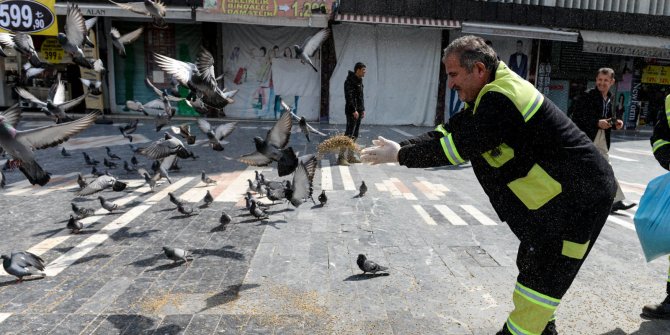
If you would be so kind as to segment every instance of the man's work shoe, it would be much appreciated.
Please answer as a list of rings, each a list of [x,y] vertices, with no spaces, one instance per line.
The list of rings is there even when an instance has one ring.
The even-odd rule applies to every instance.
[[[542,335],[558,335],[558,333],[556,329],[555,320],[551,320],[546,326],[544,330],[541,334]]]
[[[342,155],[343,156],[339,156],[338,159],[337,164],[343,166],[348,166],[350,165],[347,159]]]
[[[644,306],[641,315],[643,317],[651,319],[670,319],[670,295],[668,295],[663,302],[659,304],[649,305]]]
[[[611,209],[611,212],[614,212],[618,210],[626,210],[631,208],[637,205],[637,203],[631,202],[633,203],[626,204],[622,201],[616,201],[618,202],[614,202]]]

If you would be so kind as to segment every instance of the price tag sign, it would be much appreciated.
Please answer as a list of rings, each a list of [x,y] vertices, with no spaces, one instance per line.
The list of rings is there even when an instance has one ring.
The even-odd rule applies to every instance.
[[[45,39],[40,48],[39,54],[41,59],[43,59],[50,63],[55,64],[62,63],[64,55],[64,51],[56,38],[50,38]]]
[[[22,32],[31,34],[56,36],[58,32],[55,10],[55,0],[0,0],[0,32]]]

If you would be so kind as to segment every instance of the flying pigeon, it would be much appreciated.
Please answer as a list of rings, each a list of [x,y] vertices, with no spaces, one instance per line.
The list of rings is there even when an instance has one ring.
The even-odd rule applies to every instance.
[[[387,271],[388,269],[389,268],[379,265],[372,261],[368,260],[366,256],[362,254],[359,254],[357,260],[357,264],[359,268],[363,271],[363,274],[369,272],[373,274],[380,271]]]
[[[110,0],[110,2],[124,9],[140,15],[149,16],[153,18],[155,25],[161,27],[165,26],[165,22],[166,8],[164,4],[161,0],[146,0],[138,2],[118,3]]]
[[[181,261],[188,262],[188,261],[193,259],[191,253],[185,250],[178,248],[167,247],[163,247],[164,254],[165,254],[167,258],[173,261],[173,263],[174,263],[181,260]]]
[[[87,88],[89,94],[96,96],[98,96],[102,94],[101,85],[102,87],[102,82],[98,80],[92,80],[81,78],[80,79],[81,83],[82,82],[83,86]]]
[[[21,251],[19,252],[12,252],[10,256],[4,255],[4,254],[0,256],[3,260],[3,267],[6,272],[18,278],[17,282],[21,282],[25,276],[40,275],[43,277],[47,275],[43,272],[45,268],[43,259],[35,254],[25,251]]]
[[[87,185],[87,186],[76,193],[79,196],[85,196],[90,195],[111,187],[113,191],[117,192],[122,191],[126,188],[127,184],[118,180],[114,177],[105,174],[98,177]]]
[[[72,120],[65,112],[81,103],[87,97],[88,93],[86,93],[76,98],[66,101],[64,100],[65,94],[65,87],[63,81],[58,81],[52,89],[46,102],[39,99],[23,88],[19,87],[15,88],[16,92],[24,99],[28,100],[41,108],[42,111],[48,116],[52,116],[56,118],[57,123],[60,123]]]
[[[38,184],[43,186],[50,180],[50,176],[35,160],[33,151],[50,147],[55,146],[68,140],[70,137],[75,135],[87,128],[94,122],[100,113],[94,112],[74,121],[60,124],[25,130],[16,130],[10,123],[6,122],[4,116],[0,114],[0,147],[15,159],[21,162],[19,168],[32,185]]]
[[[178,127],[172,126],[171,129],[176,135],[179,135],[185,139],[186,139],[187,144],[191,145],[195,144],[196,138],[196,136],[192,135],[189,124],[184,124]]]
[[[28,59],[29,68],[35,67],[36,68],[42,68],[49,64],[42,61],[39,57],[39,55],[35,48],[31,35],[26,33],[18,32],[16,34],[8,33],[0,33],[0,45],[10,48],[12,48],[24,56]]]
[[[78,234],[83,227],[83,223],[79,221],[76,220],[73,215],[70,215],[70,217],[66,226],[66,228],[71,230],[71,234]]]
[[[284,150],[289,141],[292,123],[290,113],[284,113],[267,133],[265,139],[257,136],[253,139],[256,149],[254,152],[243,155],[238,159],[239,161],[252,166],[265,166],[274,161],[278,162],[278,168],[279,176],[283,176],[291,173],[292,171],[279,163],[283,155],[288,155],[294,151],[289,151]]]
[[[290,113],[294,120],[296,120],[298,123],[302,133],[304,134],[308,142],[310,142],[309,134],[312,133],[322,136],[327,136],[326,134],[319,131],[307,123],[307,122],[304,116],[299,116],[292,112],[292,108],[287,105],[284,101],[280,99],[280,103],[282,107],[286,112]]]
[[[208,139],[213,150],[218,151],[224,151],[222,140],[233,132],[238,122],[232,122],[219,125],[213,129],[210,123],[203,118],[197,120],[199,129],[207,135]]]
[[[99,59],[95,60],[91,59],[87,59],[81,47],[84,45],[85,39],[87,33],[86,20],[84,19],[80,9],[77,4],[68,4],[66,16],[66,21],[64,27],[64,32],[59,32],[57,38],[62,48],[72,56],[72,61],[78,65],[101,73],[104,69],[103,62]]]
[[[318,72],[317,68],[314,65],[310,57],[313,57],[316,51],[321,45],[330,35],[330,30],[327,28],[321,30],[314,35],[306,39],[301,46],[297,45],[293,46],[295,50],[296,54],[296,58],[300,59],[303,64],[307,63],[313,68],[315,72]]]
[[[141,27],[133,31],[123,35],[122,36],[116,28],[112,27],[110,31],[110,34],[112,41],[113,46],[117,49],[119,54],[122,58],[126,58],[126,53],[124,45],[128,44],[133,42],[140,37],[143,32],[144,28]]]

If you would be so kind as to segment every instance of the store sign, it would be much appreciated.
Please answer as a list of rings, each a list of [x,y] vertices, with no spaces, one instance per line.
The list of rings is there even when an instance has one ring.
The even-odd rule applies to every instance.
[[[308,17],[314,14],[330,14],[332,11],[332,4],[337,0],[316,0],[312,1],[306,0],[204,0],[204,8],[209,11],[220,12],[221,14],[255,16],[278,17],[293,17],[295,18]]]
[[[586,52],[622,55],[638,57],[653,58],[670,59],[670,49],[664,49],[659,46],[659,48],[649,48],[626,45],[616,45],[597,43],[590,43],[584,42],[583,49]]]
[[[655,66],[647,66],[643,69],[641,82],[651,84],[670,85],[670,66]]]
[[[0,32],[20,32],[41,35],[47,35],[54,36],[58,34],[55,10],[55,0],[40,0],[36,1],[20,0],[0,0]]]
[[[65,54],[63,49],[57,39],[58,38],[47,38],[41,45],[39,52],[39,57],[49,63],[56,64],[62,63]]]

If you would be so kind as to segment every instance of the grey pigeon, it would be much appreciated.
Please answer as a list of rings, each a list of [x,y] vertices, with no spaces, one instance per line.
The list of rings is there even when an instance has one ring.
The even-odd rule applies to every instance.
[[[124,160],[124,164],[123,166],[125,171],[128,172],[135,172],[138,170],[134,167],[131,167],[129,163],[127,163],[129,162]]]
[[[153,18],[155,25],[161,27],[165,26],[165,22],[166,8],[163,2],[159,0],[154,1],[152,0],[146,0],[137,2],[119,3],[110,0],[110,2],[124,9],[140,15],[149,16]]]
[[[206,175],[204,169],[201,173],[201,181],[207,185],[213,184],[217,184],[217,181],[214,180],[207,176]]]
[[[358,197],[363,197],[366,193],[368,189],[364,181],[362,181],[360,186],[359,188],[359,192]]]
[[[71,207],[73,212],[77,215],[78,218],[84,218],[93,214],[94,210],[90,208],[80,207],[75,204],[76,203],[71,203]]]
[[[111,161],[108,161],[105,157],[103,160],[104,167],[105,166],[111,169],[117,168],[117,164]]]
[[[359,268],[363,271],[363,274],[368,273],[368,272],[374,274],[377,272],[382,271],[387,271],[388,269],[389,268],[379,265],[372,261],[368,260],[366,256],[362,254],[359,254],[357,260],[357,264]]]
[[[50,95],[54,95],[49,97],[48,97],[46,102],[41,100],[28,91],[20,87],[16,87],[15,90],[22,98],[28,100],[38,106],[47,115],[55,118],[56,122],[61,123],[73,120],[65,112],[81,103],[87,97],[88,93],[83,94],[76,98],[66,101],[65,100],[65,88],[63,82],[61,81],[54,84],[55,88]]]
[[[181,158],[186,158],[190,157],[191,153],[186,149],[184,145],[180,140],[166,132],[164,133],[165,137],[158,140],[154,142],[147,147],[141,149],[137,152],[146,156],[151,159],[157,160],[158,159],[162,159],[171,156],[176,155]]]
[[[77,182],[81,190],[87,186],[87,182],[84,179],[81,174],[78,174]]]
[[[265,139],[257,136],[253,140],[255,144],[256,151],[241,156],[238,160],[246,164],[254,166],[265,166],[269,164],[273,161],[279,162],[282,156],[289,154],[285,149],[289,141],[292,123],[290,113],[284,113],[267,133]],[[279,176],[290,174],[292,171],[282,174],[283,166],[278,165]]]
[[[102,83],[102,82],[98,80],[92,80],[81,78],[80,77],[80,81],[81,81],[83,86],[87,88],[87,92],[91,95],[98,96],[102,94],[102,89],[101,91]]]
[[[101,204],[101,207],[108,211],[108,212],[112,212],[119,209],[119,206],[116,204],[112,202],[107,201],[104,197],[100,196],[98,196],[98,198]]]
[[[133,157],[131,159],[131,164],[135,165],[133,166],[138,165],[138,161],[136,157],[133,154]]]
[[[82,152],[83,155],[86,163],[88,165],[95,165],[99,164],[99,161],[96,160],[90,156],[85,152]]]
[[[186,140],[187,144],[191,145],[195,144],[196,138],[196,136],[192,135],[189,124],[183,124],[178,127],[174,126],[171,127],[172,131],[177,135],[179,135]]]
[[[168,193],[168,194],[170,202],[178,206],[183,204],[183,200],[177,197],[171,192]]]
[[[193,259],[191,253],[183,249],[170,247],[163,247],[164,254],[165,254],[167,258],[173,261],[173,263],[180,261],[188,262],[188,261]]]
[[[76,193],[79,196],[85,196],[93,194],[101,191],[108,188],[112,188],[112,190],[118,192],[122,191],[126,188],[127,184],[120,181],[115,177],[106,174],[98,177],[87,185],[86,187]]]
[[[27,58],[30,67],[42,68],[48,64],[42,61],[39,57],[39,55],[35,48],[31,35],[27,33],[17,32],[16,34],[8,33],[0,33],[0,45],[10,48],[12,48]]]
[[[325,206],[325,203],[326,205],[328,199],[327,198],[325,191],[326,190],[322,190],[321,194],[318,197],[319,203],[320,201],[321,206]]]
[[[94,17],[89,19],[85,20],[85,24],[86,30],[85,39],[83,45],[87,47],[94,48],[95,46],[91,40],[89,39],[88,34],[92,28],[97,22],[97,17]]]
[[[149,115],[145,109],[145,106],[141,103],[139,101],[135,101],[129,100],[127,101],[126,102],[126,108],[130,110],[137,111],[138,111],[142,113],[146,116],[150,116]]]
[[[181,204],[181,203],[177,205],[177,208],[178,212],[184,215],[189,216],[193,214],[193,209],[190,207],[184,204]]]
[[[122,35],[119,32],[116,28],[112,27],[110,30],[110,34],[112,41],[113,46],[118,50],[118,54],[123,58],[127,57],[126,56],[125,45],[133,42],[139,38],[143,32],[144,28],[142,27],[139,28],[126,34]]]
[[[144,174],[143,172],[143,176],[145,180],[145,181],[149,186],[151,191],[154,191],[156,185],[156,181],[152,179],[150,175],[146,172]]]
[[[70,218],[67,223],[66,228],[71,230],[71,234],[78,234],[83,227],[83,223],[79,221],[76,220],[73,215],[70,215]]]
[[[91,171],[91,175],[97,178],[98,177],[103,176],[101,175],[105,175],[105,173],[102,173],[97,170],[96,166],[93,166]]]
[[[64,32],[59,32],[57,38],[62,48],[72,56],[72,61],[78,65],[99,72],[103,72],[104,68],[101,60],[87,59],[81,47],[84,45],[85,39],[87,32],[86,22],[77,4],[68,4],[64,28]]]
[[[112,159],[119,159],[119,160],[122,158],[117,155],[111,152],[111,149],[109,147],[105,146],[106,152],[109,158],[110,157]]]
[[[25,276],[40,275],[43,277],[47,275],[43,272],[45,268],[43,259],[35,254],[25,251],[21,251],[19,252],[12,252],[10,256],[4,255],[4,254],[0,256],[3,260],[3,269],[9,274],[18,278],[17,282],[21,282]]]
[[[6,179],[4,173],[5,172],[0,171],[0,188],[4,188],[6,185]]]
[[[270,218],[269,217],[268,213],[267,213],[259,207],[257,206],[256,201],[252,201],[249,210],[251,215],[260,220],[266,219]]]
[[[233,132],[238,122],[232,122],[219,125],[215,128],[212,128],[211,124],[203,118],[197,120],[198,126],[203,133],[205,133],[213,150],[218,151],[224,151],[222,140]]]
[[[326,134],[319,131],[307,123],[307,122],[304,116],[299,116],[292,112],[292,108],[287,105],[284,101],[280,99],[280,103],[285,112],[290,113],[294,120],[296,120],[298,123],[302,133],[304,134],[308,142],[310,142],[309,134],[312,133],[317,134],[321,136],[327,136]]]
[[[125,137],[126,135],[134,133],[137,129],[137,127],[139,123],[139,119],[136,119],[132,121],[123,126],[118,127],[120,131],[124,136]]]
[[[66,151],[65,147],[63,147],[61,151],[61,155],[64,157],[71,157],[71,154],[70,153]]]
[[[209,206],[214,200],[214,199],[209,190],[207,190],[206,194],[203,199],[205,206]]]
[[[50,175],[36,162],[33,151],[50,147],[55,146],[66,141],[71,137],[88,128],[97,118],[100,112],[95,112],[87,115],[77,120],[65,123],[26,130],[17,130],[5,121],[5,117],[0,114],[0,147],[15,159],[21,162],[19,168],[32,185],[38,184],[44,186],[50,179]]]
[[[300,59],[303,64],[306,63],[310,65],[314,70],[316,72],[318,72],[310,57],[314,56],[315,52],[321,45],[330,35],[330,30],[327,28],[321,30],[314,35],[308,38],[304,41],[302,45],[293,45],[296,53],[296,58]]]
[[[231,216],[224,211],[223,211],[219,221],[221,225],[226,225],[233,221],[232,220]]]

